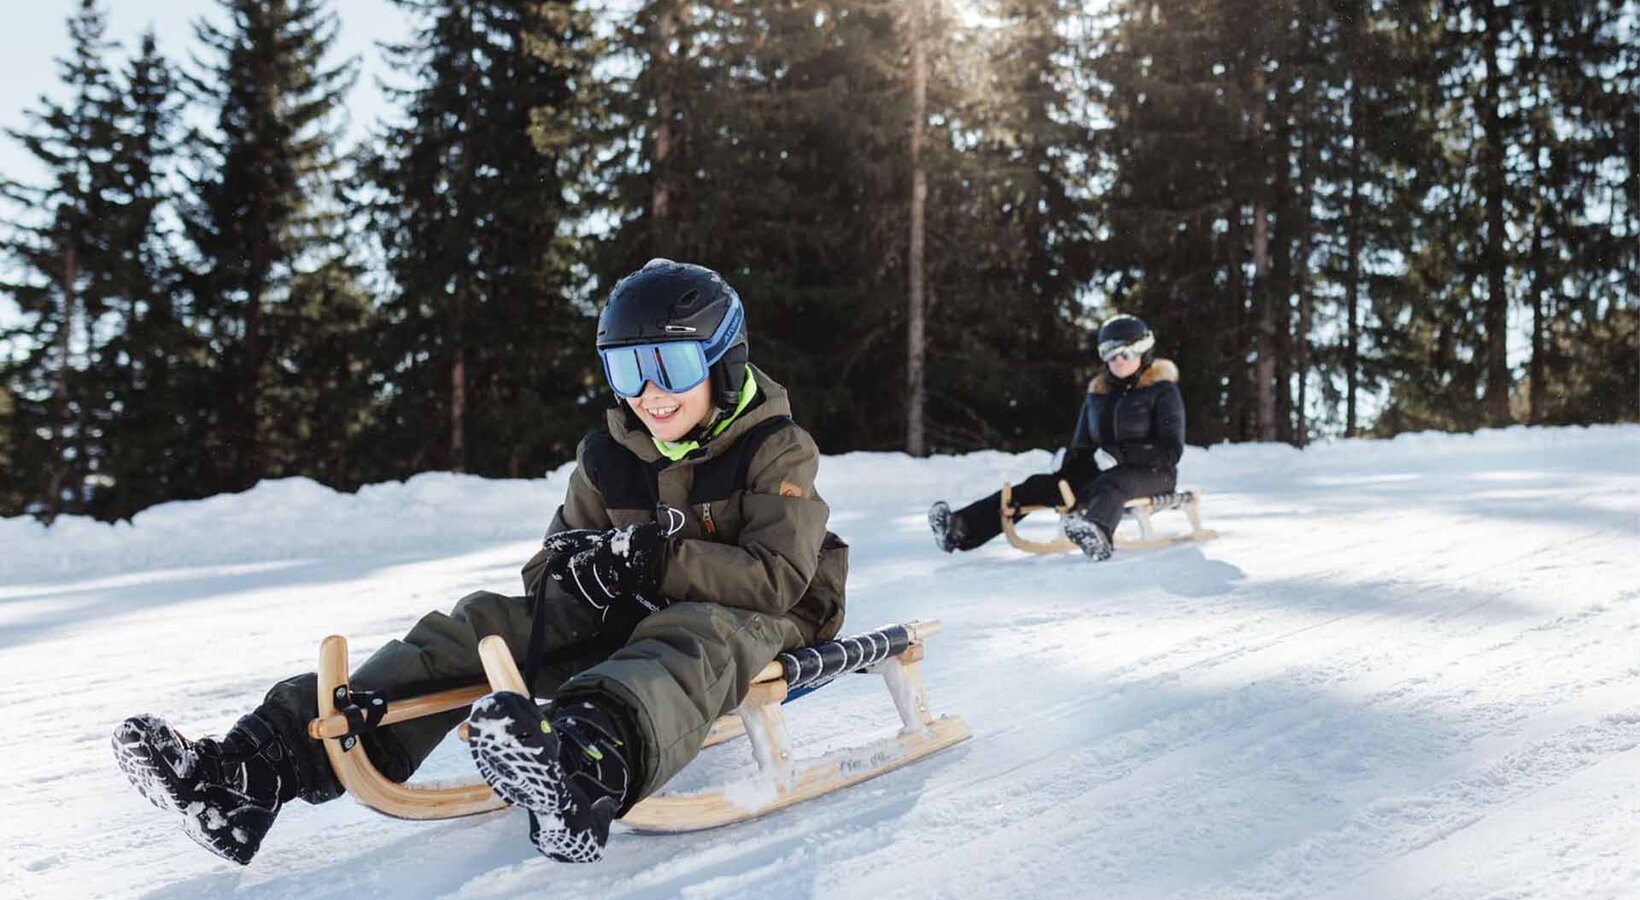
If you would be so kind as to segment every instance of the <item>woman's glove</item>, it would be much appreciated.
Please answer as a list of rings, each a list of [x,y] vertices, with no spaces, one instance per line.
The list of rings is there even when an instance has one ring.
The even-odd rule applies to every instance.
[[[1099,469],[1095,462],[1095,452],[1093,447],[1072,447],[1067,450],[1056,476],[1069,482],[1073,487],[1082,485],[1093,480],[1098,475]]]
[[[600,611],[602,618],[607,622],[612,608],[619,612],[624,608],[634,611],[641,617],[665,607],[669,601],[659,596],[660,570],[665,537],[658,523],[646,523],[613,530],[574,529],[550,535],[543,544],[550,554],[546,565],[546,573],[567,592],[582,599]]]

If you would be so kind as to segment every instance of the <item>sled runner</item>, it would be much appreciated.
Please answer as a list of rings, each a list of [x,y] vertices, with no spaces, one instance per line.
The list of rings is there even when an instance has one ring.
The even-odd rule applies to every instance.
[[[1136,498],[1127,502],[1124,508],[1124,520],[1131,519],[1137,522],[1140,534],[1137,539],[1114,535],[1114,545],[1119,549],[1142,549],[1192,541],[1202,541],[1217,537],[1217,531],[1202,528],[1200,517],[1200,502],[1205,493],[1197,488],[1148,497]],[[1001,498],[1001,524],[1007,540],[1018,549],[1037,554],[1050,554],[1076,550],[1078,546],[1063,535],[1063,518],[1077,504],[1074,495],[1065,480],[1059,480],[1058,485],[1063,503],[1055,507],[1032,505],[1016,507],[1012,500],[1012,485],[1005,482]],[[1060,515],[1062,529],[1055,539],[1047,541],[1030,540],[1019,534],[1014,519],[1015,514],[1022,516],[1044,509],[1053,509]],[[1152,515],[1156,512],[1183,508],[1189,519],[1192,530],[1187,534],[1158,536],[1152,525]]]
[[[639,831],[688,832],[748,820],[877,776],[966,739],[972,734],[959,716],[935,717],[929,710],[919,669],[925,639],[939,631],[939,621],[916,621],[782,653],[758,674],[737,712],[716,720],[704,743],[711,746],[746,735],[759,772],[747,781],[714,789],[651,796],[631,809],[621,821]],[[489,683],[419,697],[359,706],[348,689],[346,638],[332,635],[322,642],[318,675],[319,716],[309,723],[309,735],[320,740],[340,782],[359,802],[388,815],[408,819],[443,819],[492,811],[507,805],[481,780],[463,784],[419,786],[392,782],[380,773],[358,745],[359,734],[382,725],[463,708],[494,689],[529,693],[503,640],[495,636],[485,638],[478,648]],[[795,759],[781,706],[852,671],[883,675],[903,725],[896,736],[809,760]]]

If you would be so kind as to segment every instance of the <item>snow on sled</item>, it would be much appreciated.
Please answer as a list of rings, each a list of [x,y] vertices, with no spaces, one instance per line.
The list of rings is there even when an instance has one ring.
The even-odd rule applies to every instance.
[[[1114,537],[1114,546],[1119,549],[1143,549],[1193,541],[1205,541],[1219,536],[1216,531],[1201,527],[1200,504],[1205,492],[1197,488],[1129,500],[1124,506],[1124,521],[1136,521],[1139,531],[1137,539],[1125,536],[1119,531]],[[1037,554],[1052,554],[1080,549],[1062,533],[1064,517],[1076,504],[1074,494],[1063,479],[1058,484],[1063,503],[1055,507],[1035,505],[1017,507],[1012,501],[1012,485],[1005,482],[1001,498],[1001,524],[1007,540],[1018,549]],[[1057,537],[1047,541],[1030,540],[1018,533],[1015,519],[1043,509],[1054,509],[1061,518]],[[1158,536],[1152,524],[1153,513],[1179,509],[1185,510],[1192,530],[1184,534]]]
[[[893,626],[780,654],[754,678],[749,693],[734,714],[716,719],[703,744],[707,747],[746,736],[759,772],[750,779],[713,789],[651,796],[632,808],[621,821],[638,831],[689,832],[748,820],[880,775],[967,739],[972,734],[960,716],[932,716],[918,667],[925,639],[940,630],[938,620]],[[482,640],[479,649],[488,683],[389,702],[374,699],[369,710],[356,705],[348,687],[346,638],[332,635],[322,642],[318,675],[319,716],[309,723],[309,735],[320,740],[340,782],[358,801],[384,814],[405,819],[442,819],[493,811],[508,805],[480,779],[456,785],[421,786],[391,782],[376,769],[358,743],[358,735],[379,726],[463,708],[494,689],[529,693],[503,640],[493,635]],[[903,725],[897,736],[807,760],[795,759],[781,706],[852,671],[883,675]]]

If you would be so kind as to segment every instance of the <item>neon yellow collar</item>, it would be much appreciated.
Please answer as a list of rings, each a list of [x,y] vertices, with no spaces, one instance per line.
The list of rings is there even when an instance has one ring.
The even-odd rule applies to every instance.
[[[752,370],[749,366],[745,371],[745,379],[735,408],[732,414],[712,428],[710,437],[715,438],[732,425],[750,405],[757,392],[757,384]],[[662,456],[672,461],[678,461],[700,448],[700,441],[692,440],[676,443],[671,443],[652,436],[652,440]]]

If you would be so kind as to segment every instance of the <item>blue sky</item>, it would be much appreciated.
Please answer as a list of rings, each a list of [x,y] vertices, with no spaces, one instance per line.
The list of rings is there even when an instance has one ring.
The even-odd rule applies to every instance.
[[[0,32],[0,129],[26,128],[29,123],[26,113],[38,108],[40,95],[63,96],[55,60],[69,52],[67,20],[80,6],[77,0],[10,0]],[[405,15],[386,0],[339,0],[334,4],[341,26],[333,52],[336,62],[357,55],[361,63],[360,74],[347,103],[351,141],[360,137],[392,109],[377,86],[377,79],[390,76],[375,45],[382,41],[402,41],[409,31]],[[158,37],[161,50],[169,59],[186,65],[190,55],[199,52],[191,24],[197,19],[216,17],[219,6],[214,0],[103,0],[109,38],[121,44],[124,52],[135,48],[142,33],[152,27]],[[0,176],[29,183],[37,182],[44,174],[30,155],[6,135],[0,134]],[[9,297],[0,297],[0,327],[14,320],[17,310]],[[393,76],[388,80],[403,85],[409,78]]]
[[[54,59],[68,53],[67,19],[78,7],[78,0],[12,0],[6,4],[5,22],[0,28],[0,128],[17,128],[27,125],[25,111],[36,107],[41,94],[61,95]],[[350,125],[356,137],[389,110],[376,85],[376,77],[386,74],[375,42],[403,40],[408,30],[404,14],[385,0],[339,0],[333,5],[342,20],[336,47],[337,60],[358,55],[364,67],[348,103]],[[158,36],[162,52],[173,60],[184,60],[197,51],[191,24],[197,18],[215,16],[218,4],[210,0],[104,0],[109,36],[131,50],[144,30],[152,26]],[[30,157],[7,138],[0,138],[0,175],[31,181],[39,174]]]

